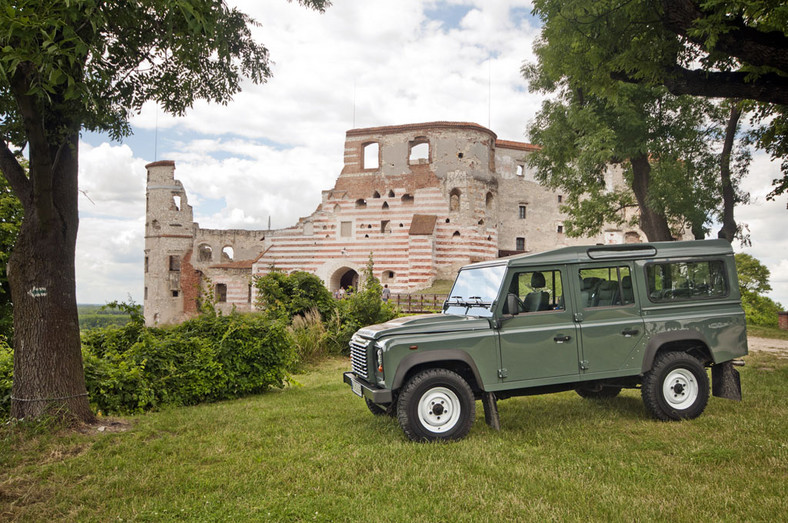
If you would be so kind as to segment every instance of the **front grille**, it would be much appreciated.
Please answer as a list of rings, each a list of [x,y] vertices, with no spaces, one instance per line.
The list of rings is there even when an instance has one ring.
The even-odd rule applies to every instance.
[[[367,379],[368,375],[367,355],[366,354],[367,341],[362,339],[353,338],[350,342],[350,351],[351,355],[352,369],[356,374],[358,376]]]

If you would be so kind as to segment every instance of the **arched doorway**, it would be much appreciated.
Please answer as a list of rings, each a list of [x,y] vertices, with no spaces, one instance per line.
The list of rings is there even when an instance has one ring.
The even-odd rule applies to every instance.
[[[332,292],[342,288],[346,290],[351,286],[355,289],[358,289],[359,280],[359,276],[358,272],[351,268],[345,266],[338,269],[331,275],[329,288]]]

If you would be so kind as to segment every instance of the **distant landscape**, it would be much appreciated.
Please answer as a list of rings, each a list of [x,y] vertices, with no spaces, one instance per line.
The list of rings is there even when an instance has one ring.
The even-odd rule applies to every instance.
[[[104,327],[112,325],[119,326],[125,325],[129,321],[130,317],[128,314],[122,311],[109,308],[104,305],[94,304],[78,304],[78,311],[80,330],[82,331],[98,327]]]

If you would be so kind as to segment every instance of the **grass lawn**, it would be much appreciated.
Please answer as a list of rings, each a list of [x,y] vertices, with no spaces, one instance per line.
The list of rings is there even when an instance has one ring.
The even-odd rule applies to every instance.
[[[347,360],[331,360],[297,379],[301,385],[245,399],[164,411],[123,420],[132,424],[128,432],[56,433],[28,424],[0,428],[0,520],[149,521],[191,520],[214,521],[637,521],[784,521],[788,512],[788,359],[761,353],[748,356],[741,372],[745,400],[741,403],[712,398],[703,416],[691,422],[663,423],[647,419],[638,391],[624,391],[620,397],[603,402],[585,401],[573,393],[510,399],[499,403],[503,431],[495,432],[485,425],[481,405],[477,402],[477,420],[466,440],[450,444],[418,444],[407,442],[394,418],[374,417],[340,380]]]

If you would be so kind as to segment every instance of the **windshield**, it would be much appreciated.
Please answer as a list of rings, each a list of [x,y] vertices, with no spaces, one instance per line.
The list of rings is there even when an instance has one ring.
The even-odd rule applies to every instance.
[[[506,268],[504,265],[460,270],[444,308],[444,314],[456,314],[488,317],[492,315],[491,306],[498,295]]]

